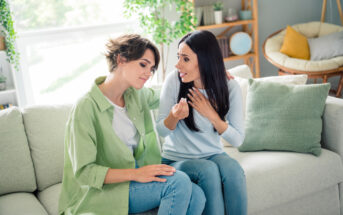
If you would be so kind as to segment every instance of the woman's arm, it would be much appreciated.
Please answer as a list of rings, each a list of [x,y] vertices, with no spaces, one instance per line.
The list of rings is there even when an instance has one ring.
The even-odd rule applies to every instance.
[[[238,147],[243,143],[245,134],[244,133],[243,103],[242,98],[242,94],[241,89],[238,83],[234,80],[230,80],[229,87],[229,96],[230,108],[228,114],[226,115],[226,119],[228,123],[228,128],[223,132],[221,136],[234,147]]]
[[[104,182],[104,184],[108,184],[117,183],[128,181],[135,181],[139,182],[144,183],[155,181],[160,182],[165,182],[166,180],[167,179],[163,178],[156,177],[162,175],[169,176],[173,175],[175,171],[174,167],[162,164],[157,164],[159,165],[149,165],[136,169],[109,169],[106,175]]]
[[[177,104],[177,95],[180,83],[178,83],[177,73],[174,71],[169,74],[168,75],[163,84],[160,96],[160,100],[159,113],[157,118],[156,127],[157,130],[159,134],[163,137],[165,137],[171,133],[176,126],[179,120],[173,117],[171,113],[171,111],[174,105]]]
[[[178,122],[183,119],[189,116],[189,110],[188,105],[185,98],[182,98],[179,103],[174,105],[171,110],[168,116],[164,121],[164,124],[168,129],[173,130],[176,128]]]

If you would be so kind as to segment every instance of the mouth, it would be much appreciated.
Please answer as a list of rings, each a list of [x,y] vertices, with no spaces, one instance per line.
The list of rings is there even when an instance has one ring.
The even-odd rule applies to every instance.
[[[181,72],[179,70],[179,74],[181,78],[182,78],[187,75],[187,73]]]
[[[144,82],[146,82],[148,80],[145,78],[138,78]]]

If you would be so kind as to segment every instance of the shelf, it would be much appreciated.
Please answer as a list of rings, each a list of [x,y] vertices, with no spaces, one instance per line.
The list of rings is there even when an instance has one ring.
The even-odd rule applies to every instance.
[[[239,60],[240,59],[254,57],[255,55],[255,53],[247,53],[249,54],[241,55],[234,55],[223,59],[225,63],[226,60],[227,61]]]
[[[16,90],[14,89],[6,89],[8,90],[4,90],[0,91],[0,96],[3,95],[8,94],[12,94],[16,93]]]
[[[238,20],[240,21],[228,22],[220,24],[211,25],[201,26],[197,26],[196,29],[199,30],[213,29],[217,28],[221,28],[235,26],[243,25],[247,24],[251,24],[255,22],[255,20]]]

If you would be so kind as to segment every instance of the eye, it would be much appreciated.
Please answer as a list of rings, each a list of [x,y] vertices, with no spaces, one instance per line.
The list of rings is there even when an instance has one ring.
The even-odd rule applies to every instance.
[[[142,68],[145,68],[147,66],[143,63],[139,63]]]
[[[185,62],[188,62],[189,60],[188,56],[187,58],[186,56],[184,59]]]

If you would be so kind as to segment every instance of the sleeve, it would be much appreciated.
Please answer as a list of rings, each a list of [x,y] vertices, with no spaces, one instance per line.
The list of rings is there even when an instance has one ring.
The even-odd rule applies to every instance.
[[[92,119],[80,120],[72,119],[68,127],[66,134],[66,140],[68,144],[68,153],[71,163],[74,175],[77,181],[82,185],[87,185],[94,188],[98,189],[102,189],[107,172],[109,168],[107,167],[96,164],[96,157],[97,153],[96,142],[96,138],[94,125],[87,123]]]
[[[156,128],[158,132],[162,137],[166,137],[167,136],[174,131],[172,130],[171,130],[165,126],[164,121],[167,117],[169,115],[170,111],[172,108],[177,102],[178,82],[177,78],[175,78],[175,73],[173,72],[169,74],[165,80],[164,84],[163,84],[160,96],[160,102],[159,111],[156,124]]]
[[[143,88],[143,90],[144,96],[149,107],[149,109],[157,109],[159,107],[160,101],[160,91],[159,89],[147,88]]]
[[[240,88],[238,84],[235,80],[230,80],[229,86],[230,85],[232,86],[230,87],[229,88],[229,98],[230,106],[228,114],[226,115],[226,119],[228,122],[228,128],[220,135],[233,146],[238,147],[243,143],[244,139],[244,126],[242,97],[242,93]]]

